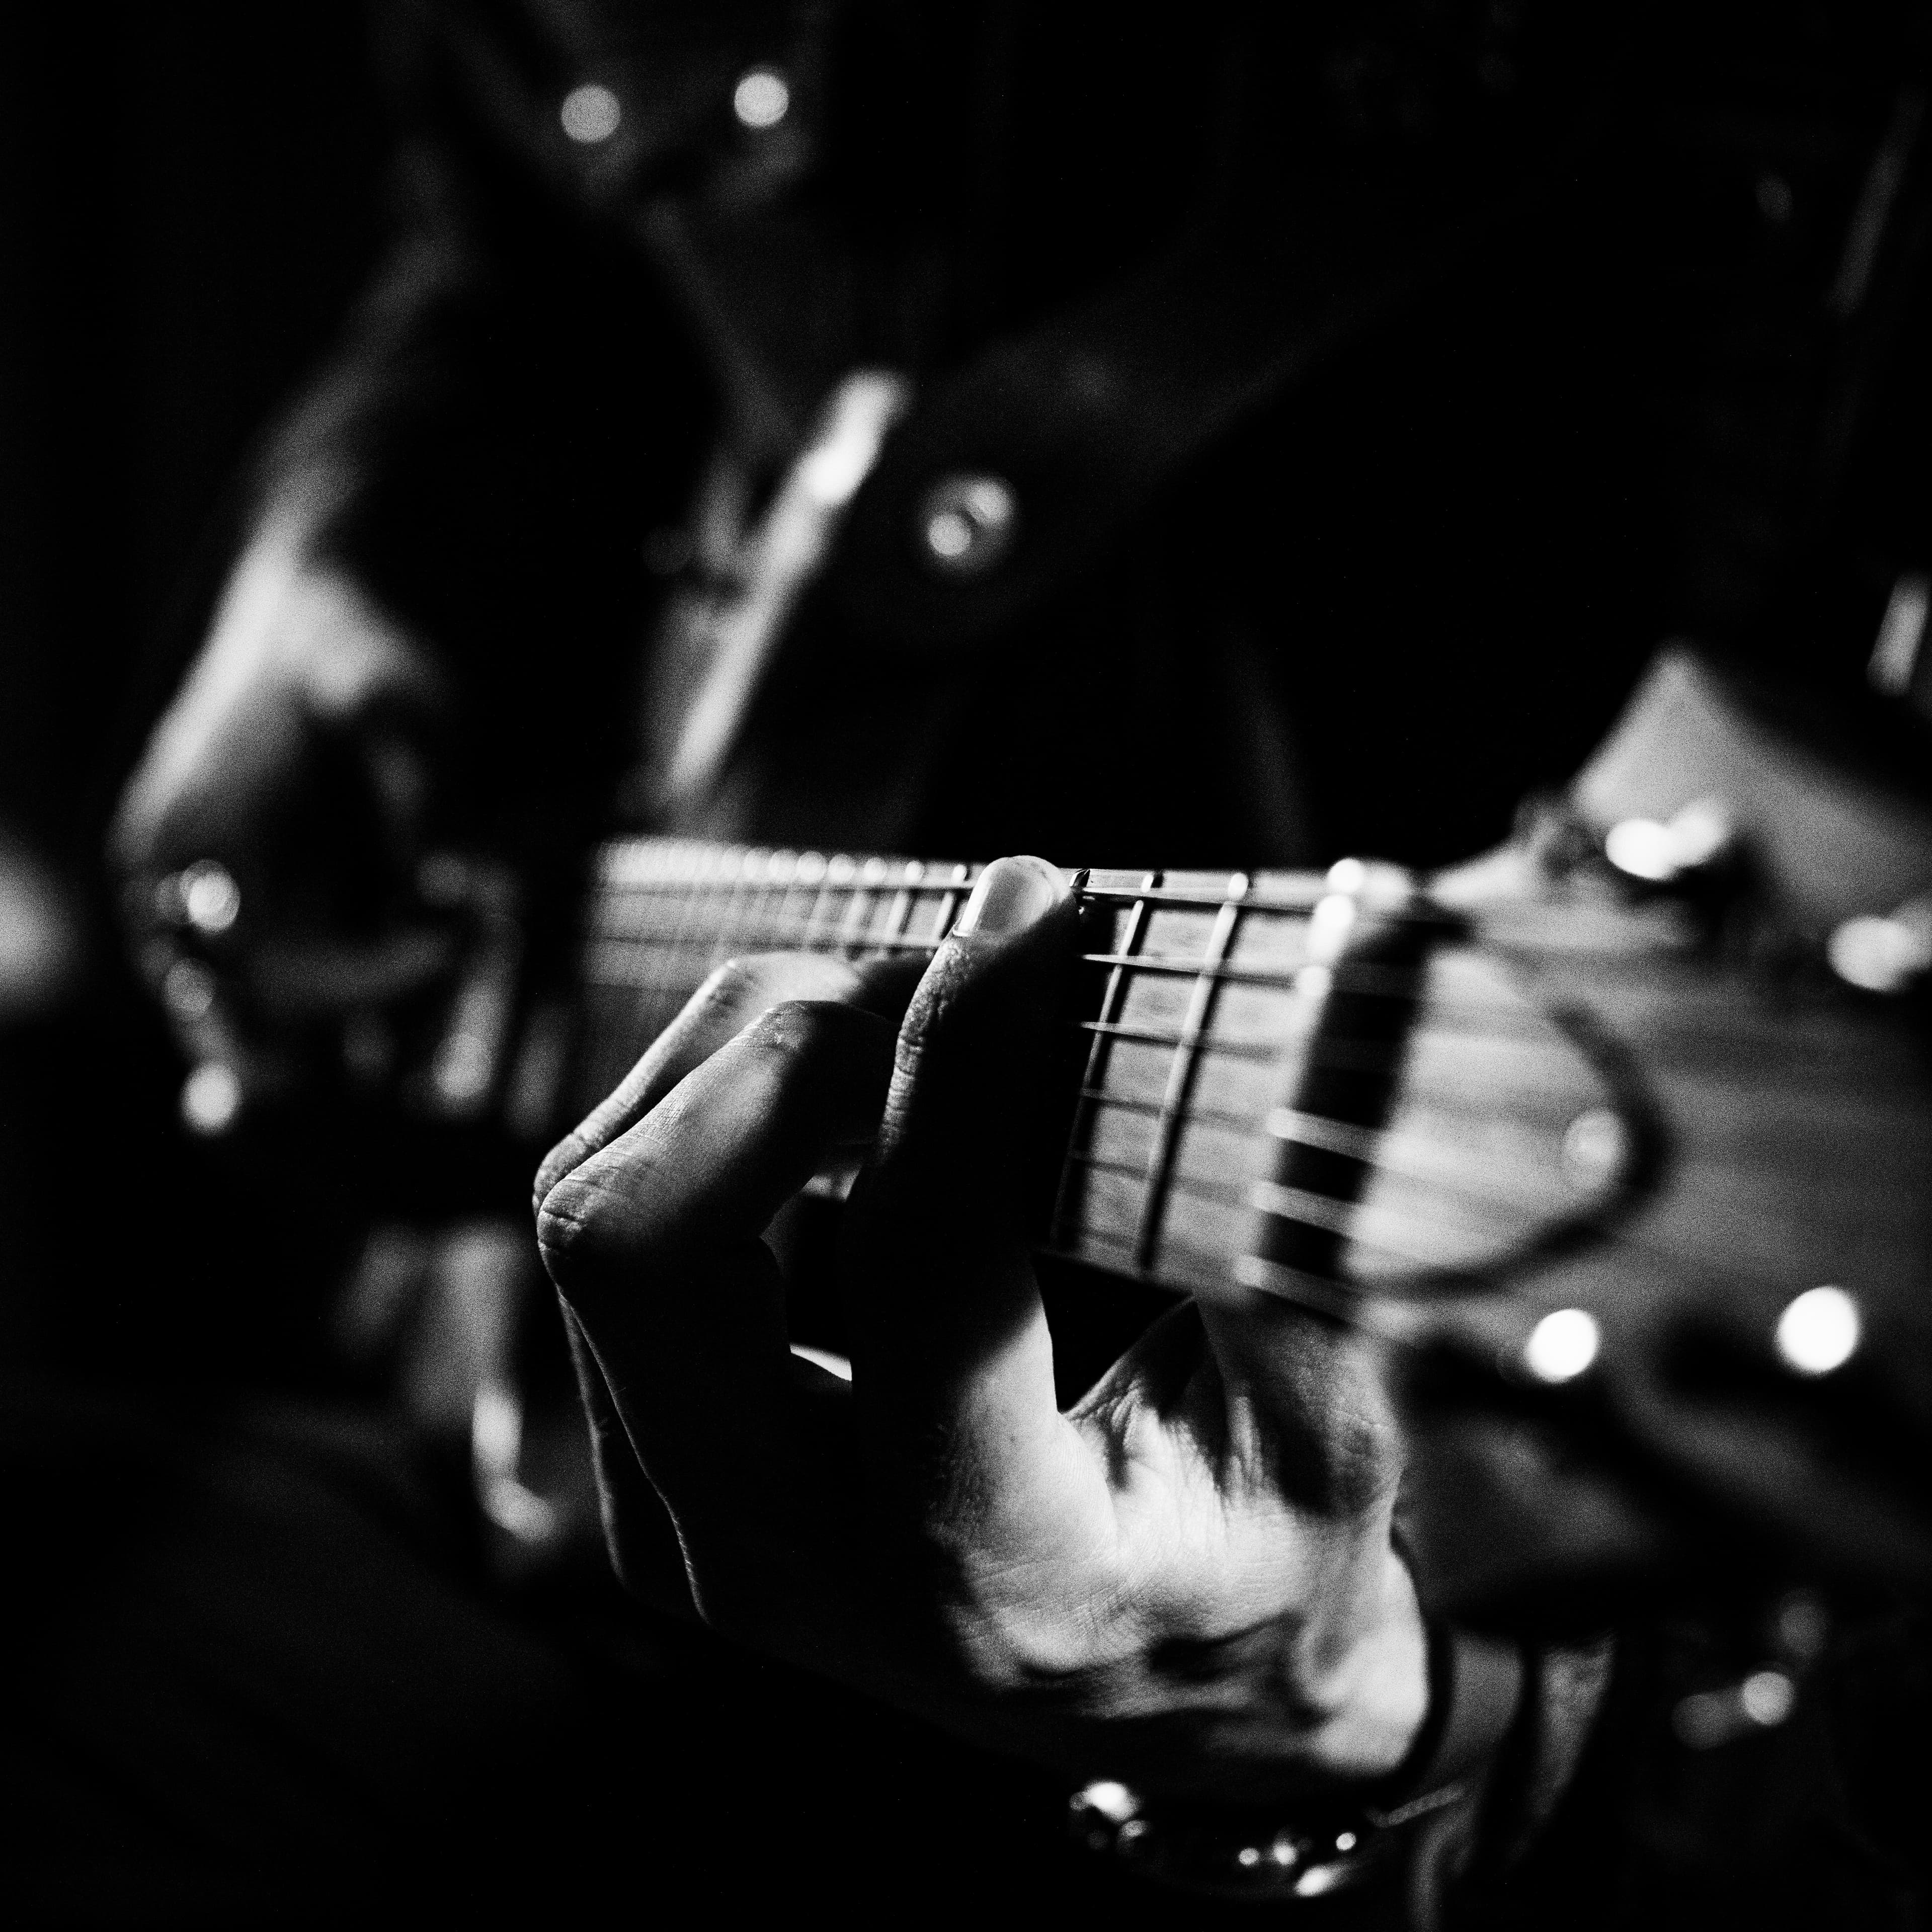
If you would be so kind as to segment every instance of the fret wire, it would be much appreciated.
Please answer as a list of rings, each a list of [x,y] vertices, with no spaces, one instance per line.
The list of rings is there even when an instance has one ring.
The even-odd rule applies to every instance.
[[[1198,1060],[1201,1039],[1209,1019],[1219,984],[1210,973],[1204,970],[1196,977],[1174,1054],[1160,1114],[1156,1117],[1148,1170],[1148,1187],[1135,1245],[1142,1266],[1153,1266],[1186,1102]],[[1250,881],[1245,874],[1231,878],[1224,902],[1216,914],[1207,946],[1205,964],[1214,966],[1223,961],[1233,939]]]
[[[602,896],[613,901],[647,894],[664,886],[686,884],[705,854],[714,849],[729,861],[754,855],[766,860],[775,856],[760,848],[705,846],[702,842],[644,838],[614,842],[604,848],[600,884]],[[1276,874],[1254,882],[1248,902],[1251,910],[1293,914],[1309,912],[1330,890],[1323,874]],[[1217,910],[1225,901],[1216,892],[1165,887],[1149,893],[1139,886],[1089,883],[1084,896],[1096,903],[1131,905],[1144,899],[1150,908]],[[672,877],[642,878],[626,876],[626,868],[657,855],[676,861]],[[1390,909],[1382,916],[1395,923],[1441,923],[1445,915],[1426,902],[1418,912]],[[674,849],[666,855],[653,852],[660,845]]]
[[[924,868],[916,862],[908,862],[903,874],[904,882],[900,886],[893,900],[884,938],[888,941],[902,940],[911,914],[914,890],[923,874]]]
[[[1292,1138],[1357,1161],[1372,1174],[1394,1176],[1477,1208],[1488,1206],[1534,1216],[1548,1207],[1548,1196],[1513,1188],[1492,1178],[1486,1168],[1479,1168],[1474,1179],[1452,1179],[1414,1155],[1411,1150],[1418,1143],[1426,1144],[1426,1137],[1417,1132],[1370,1130],[1285,1108],[1272,1109],[1264,1124],[1267,1131],[1278,1138]],[[1283,1116],[1293,1115],[1293,1132],[1284,1132]],[[1480,1110],[1474,1110],[1472,1118],[1484,1118]]]
[[[674,963],[682,950],[686,935],[705,902],[707,890],[700,862],[692,866],[692,878],[682,890],[675,925],[672,928],[664,977],[670,981],[674,997],[677,982],[686,976],[678,972]],[[670,1018],[660,1010],[658,1032]],[[694,985],[684,987],[683,995],[687,999],[697,987]]]
[[[737,867],[726,893],[712,902],[717,916],[711,925],[700,979],[706,978],[730,956],[729,934],[740,923],[740,905],[746,894],[751,854],[740,854]]]
[[[728,929],[722,936],[728,943],[712,943],[701,970],[694,974],[669,976],[664,983],[682,987],[687,998],[725,958],[753,950],[778,950],[796,934],[737,932],[735,945]],[[614,951],[631,957],[642,951],[662,951],[649,941],[606,938],[593,943],[586,964],[587,976],[594,983],[619,990],[637,988],[637,974],[608,957]],[[1286,1033],[1266,1040],[1227,1038],[1206,1029],[1194,1044],[1198,1054],[1272,1063],[1307,1035]],[[1184,1034],[1173,1030],[1083,1020],[1067,1023],[1078,1031],[1142,1045],[1176,1048],[1187,1042]],[[1378,1070],[1388,1064],[1388,1050],[1337,1040],[1312,1056],[1307,1064]],[[874,938],[820,949],[856,958],[879,952],[933,955],[937,946],[932,940],[908,938],[890,941]],[[1510,1046],[1534,1036],[1508,1030],[1459,1031],[1431,1018],[1430,1036],[1451,1034],[1462,1043]],[[1080,1100],[1122,1107],[1134,1104],[1094,1088],[1080,1094]],[[1139,1106],[1156,1112],[1152,1102]]]
[[[693,990],[725,958],[758,951],[801,950],[797,932],[738,928],[725,932],[726,944],[718,944],[708,932],[683,950],[704,953],[704,968],[683,982]],[[654,941],[606,938],[592,940],[589,951],[591,975],[599,984],[634,989],[656,981],[640,981],[638,971],[629,963],[642,956],[664,954],[667,948]],[[878,954],[934,955],[938,947],[932,940],[909,937],[891,940],[861,938],[822,940],[809,949],[820,954],[835,953],[851,959]]]
[[[628,989],[635,995],[630,1002],[627,1022],[640,1037],[661,1030],[662,999],[653,980],[635,980]]]
[[[1168,1190],[1173,1196],[1238,1208],[1253,1204],[1248,1199],[1249,1184],[1226,1184],[1195,1179],[1177,1172],[1171,1177]],[[1098,1156],[1087,1150],[1073,1150],[1068,1158],[1085,1172],[1110,1175],[1124,1180],[1140,1181],[1144,1187],[1149,1181],[1144,1162],[1117,1160]],[[1138,1233],[1128,1238],[1138,1245]]]
[[[775,854],[767,866],[766,882],[758,895],[747,936],[754,944],[747,950],[761,952],[772,949],[765,936],[776,928],[790,892],[789,878],[780,882],[775,875],[783,855]]]
[[[872,889],[856,874],[850,889],[850,896],[838,928],[838,942],[842,949],[856,947],[857,932],[862,931],[869,916],[869,902]]]
[[[1376,1327],[1371,1298],[1354,1286],[1310,1271],[1252,1256],[1237,1256],[1232,1272],[1237,1283],[1308,1308],[1348,1326]]]
[[[1157,1116],[1161,1108],[1161,1101],[1108,1093],[1104,1088],[1082,1088],[1077,1098],[1095,1108],[1104,1108],[1147,1116]],[[1190,1100],[1188,1112],[1190,1123],[1246,1133],[1256,1132],[1258,1124],[1252,1114],[1238,1113]]]
[[[1361,1233],[1358,1226],[1311,1209],[1306,1214],[1288,1211],[1280,1204],[1280,1183],[1222,1184],[1191,1177],[1177,1168],[1171,1182],[1171,1192],[1177,1196],[1229,1205],[1247,1204],[1280,1217],[1345,1234],[1359,1242],[1415,1258],[1397,1244],[1375,1240]],[[1490,1209],[1534,1216],[1548,1206],[1546,1199],[1486,1184],[1454,1180],[1397,1158],[1363,1157],[1362,1165],[1372,1174],[1392,1175],[1416,1184],[1478,1215]],[[1086,1171],[1106,1173],[1124,1179],[1145,1179],[1144,1163],[1112,1160],[1085,1149],[1072,1149],[1067,1159]],[[1360,1204],[1312,1195],[1310,1198],[1330,1200],[1343,1217]],[[1269,1198],[1276,1204],[1264,1207],[1254,1197],[1256,1186],[1276,1190]],[[1370,1205],[1366,1210],[1383,1226],[1390,1211]],[[1202,1118],[1190,1112],[1190,1121]]]
[[[1275,1219],[1340,1235],[1355,1246],[1374,1249],[1408,1263],[1427,1268],[1436,1261],[1432,1252],[1405,1244],[1400,1237],[1400,1222],[1388,1212],[1264,1180],[1237,1186],[1204,1181],[1180,1174],[1170,1174],[1162,1195],[1228,1208],[1247,1208]],[[1139,1164],[1107,1161],[1082,1153],[1072,1156],[1084,1169],[1153,1184]],[[1156,1256],[1144,1252],[1138,1230],[1132,1241],[1141,1267],[1149,1273],[1156,1272]],[[1384,1231],[1382,1237],[1369,1231],[1376,1227]]]
[[[1102,1161],[1088,1148],[1070,1149],[1066,1163],[1128,1178],[1138,1174],[1151,1198],[1133,1235],[1082,1226],[1080,1238],[1127,1252],[1131,1272],[1153,1282],[1160,1233],[1147,1227],[1171,1198],[1226,1201],[1178,1170],[1178,1134],[1187,1120],[1218,1119],[1252,1132],[1254,1121],[1192,1108],[1179,1075],[1184,1059],[1192,1072],[1205,1051],[1274,1059],[1291,1042],[1214,1040],[1207,1022],[1219,983],[1293,986],[1295,969],[1270,970],[1210,955],[1198,960],[1150,959],[1138,952],[1152,911],[1165,908],[1215,911],[1217,929],[1232,908],[1228,898],[1162,887],[1155,874],[1142,889],[1088,885],[1086,896],[1097,904],[1130,906],[1131,938],[1120,952],[1082,956],[1109,971],[1102,1021],[1079,1023],[1089,1033],[1088,1078],[1077,1096],[1085,1133],[1100,1106],[1152,1114],[1169,1146],[1148,1168]],[[905,866],[911,878],[884,891],[900,868],[868,882],[857,865],[843,882],[821,874],[802,890],[795,862],[788,878],[774,877],[772,855],[724,851],[708,866],[709,848],[675,845],[644,860],[658,870],[644,878],[612,880],[602,899],[616,917],[662,907],[662,916],[638,922],[670,927],[666,939],[610,932],[608,917],[599,939],[608,964],[650,964],[650,978],[628,977],[651,994],[668,994],[671,1011],[692,984],[678,972],[680,962],[702,952],[710,968],[747,939],[823,948],[832,934],[821,929],[836,911],[836,949],[871,950],[931,952],[956,918],[962,892],[920,884],[936,868]],[[1097,1072],[1117,1037],[1172,1048],[1168,1092],[1158,1105],[1107,1094]],[[1376,1135],[1346,1144],[1349,1124],[1300,1114],[1292,1136],[1360,1160],[1364,1142],[1382,1142],[1383,1156],[1364,1161],[1372,1171],[1399,1173],[1468,1206],[1470,1192],[1500,1198],[1391,1157],[1400,1145]],[[1336,1312],[1358,1317],[1366,1291],[1251,1256],[1232,1257],[1235,1278]],[[1189,1014],[1177,1032],[1128,1027],[1117,1021],[1131,976],[1142,973],[1194,979]],[[1274,1189],[1257,1210],[1365,1240],[1360,1212],[1307,1191]],[[1326,888],[1275,881],[1249,897],[1244,910],[1292,917],[1312,907]],[[913,938],[905,931],[925,896],[937,898],[934,939]],[[1064,1169],[1054,1220],[1056,1234],[1069,1226],[1068,1174]],[[1439,914],[1391,916],[1401,923],[1439,922]],[[1379,969],[1380,978],[1408,980],[1410,995],[1419,976]],[[1409,1259],[1420,1258],[1399,1246],[1368,1241]],[[1276,1109],[1270,1127],[1294,1110]],[[1358,981],[1351,990],[1382,990]]]
[[[799,926],[730,926],[724,931],[733,952],[938,952],[940,941],[907,935],[896,940],[859,934],[844,940],[828,936],[814,945],[806,945],[806,931]],[[618,933],[603,933],[590,941],[610,952],[662,952],[667,943],[658,939],[640,939]]]
[[[1320,875],[1273,874],[1258,882],[1249,901],[1253,910],[1295,915],[1309,912],[1329,890]],[[1223,897],[1212,892],[1196,892],[1162,888],[1150,892],[1138,885],[1116,886],[1089,883],[1082,896],[1097,903],[1131,905],[1144,900],[1153,909],[1175,908],[1216,911],[1224,902]],[[605,880],[602,896],[614,902],[658,890],[658,882]],[[723,855],[734,858],[758,848],[722,848]],[[891,862],[887,879],[902,872],[904,865],[919,862]]]
[[[942,896],[934,930],[935,946],[949,937],[965,898],[971,878],[971,868],[964,864],[956,866],[947,890]]]
[[[751,950],[754,943],[760,950],[845,950],[854,953],[873,950],[936,952],[941,939],[922,935],[824,934],[814,938],[809,920],[724,922],[723,930],[728,938],[735,934],[736,950]],[[645,952],[661,951],[674,943],[658,936],[604,931],[590,934],[590,943],[612,950]]]
[[[1473,1198],[1528,1214],[1539,1212],[1546,1205],[1545,1197],[1502,1186],[1485,1178],[1452,1180],[1423,1161],[1406,1155],[1408,1148],[1427,1138],[1418,1132],[1374,1130],[1283,1107],[1272,1108],[1264,1120],[1190,1102],[1187,1112],[1188,1123],[1252,1135],[1260,1129],[1279,1138],[1294,1138],[1356,1160],[1377,1173],[1394,1175],[1462,1198]],[[1158,1115],[1160,1102],[1108,1094],[1102,1089],[1084,1088],[1078,1097],[1094,1106],[1146,1115]],[[1474,1108],[1466,1115],[1474,1120],[1488,1118],[1484,1109]],[[1069,1157],[1094,1160],[1089,1148]],[[1291,1115],[1294,1124],[1291,1131],[1282,1123]],[[1142,1172],[1136,1162],[1126,1171]]]
[[[1128,975],[1144,974],[1176,978],[1208,975],[1222,982],[1271,986],[1293,993],[1300,968],[1277,968],[1188,958],[1150,958],[1111,952],[1088,952],[1079,956],[1082,964],[1123,968]],[[744,936],[782,950],[861,951],[868,942],[856,938],[824,939],[814,934],[819,916],[815,910],[794,922],[776,921]],[[1340,990],[1396,997],[1413,997],[1421,976],[1407,970],[1342,965],[1330,969],[1332,985]],[[634,932],[606,930],[591,935],[597,943],[645,950],[680,949],[685,944],[681,934],[668,940]],[[908,937],[895,940],[874,939],[869,944],[906,950],[937,950],[938,939]],[[964,893],[949,890],[939,895],[945,924],[939,938],[949,931]],[[863,889],[841,887],[850,902]],[[840,927],[853,923],[850,903]]]
[[[1394,1286],[1347,1282],[1250,1254],[1202,1254],[1202,1259],[1227,1269],[1229,1278],[1241,1286],[1313,1309],[1337,1321],[1371,1332],[1398,1346],[1413,1346],[1421,1336],[1416,1316],[1414,1287],[1429,1288],[1426,1277],[1406,1292]],[[1683,1258],[1628,1224],[1619,1225],[1607,1208],[1578,1216],[1570,1226],[1610,1230],[1631,1254],[1649,1262],[1661,1278],[1724,1281],[1744,1289],[1756,1289],[1761,1284],[1741,1270],[1700,1259],[1694,1277]],[[1082,1223],[1052,1244],[1052,1251],[1080,1259],[1091,1247],[1109,1250],[1109,1266],[1118,1264],[1120,1272],[1172,1293],[1184,1293],[1174,1280],[1132,1262],[1129,1237],[1097,1224]],[[1430,1269],[1453,1294],[1458,1277],[1454,1269]]]
[[[836,880],[830,860],[821,860],[816,890],[811,908],[806,916],[805,943],[808,950],[822,952],[832,950],[830,943],[831,932],[836,930],[836,920],[830,916],[836,908],[836,896],[842,889]],[[826,930],[821,937],[818,929],[823,925]]]
[[[1185,1035],[1173,1030],[1090,1021],[1074,1022],[1079,1030],[1146,1045],[1177,1047],[1184,1043]],[[1256,1041],[1220,1039],[1210,1036],[1199,1042],[1208,1052],[1231,1056],[1271,1062],[1278,1058],[1286,1040]]]
[[[668,964],[644,984],[682,986],[687,996],[728,956],[754,950],[796,950],[804,935],[801,928],[734,930],[728,920],[720,927],[710,927],[695,940],[676,944],[608,934],[592,938],[588,968],[595,982],[617,988],[638,987],[638,974],[627,962],[641,954],[664,956]],[[1197,1043],[1203,1053],[1258,1060],[1272,1060],[1307,1036],[1305,1032],[1284,1031],[1265,1040],[1229,1038],[1207,1030]],[[1505,1046],[1537,1042],[1538,1035],[1519,1029],[1490,1028],[1466,1030],[1451,1024],[1453,1012],[1431,1015],[1426,1029],[1430,1037],[1453,1037],[1462,1043]],[[1176,1048],[1185,1043],[1184,1034],[1172,1029],[1082,1019],[1070,1024],[1082,1031],[1147,1046]],[[857,958],[872,952],[934,953],[938,944],[929,938],[846,938],[813,949]],[[1319,1064],[1370,1067],[1386,1064],[1382,1048],[1357,1048],[1340,1040],[1319,1056]],[[676,952],[704,949],[709,942],[702,970],[682,975],[670,971],[668,962]],[[1124,1105],[1097,1089],[1080,1097]]]
[[[1049,1245],[1048,1250],[1077,1259],[1091,1259],[1088,1250],[1105,1250],[1106,1263],[1111,1271],[1172,1294],[1186,1294],[1172,1279],[1143,1267],[1134,1257],[1130,1238],[1092,1226],[1083,1226],[1077,1230],[1078,1246],[1065,1243]],[[1200,1261],[1224,1267],[1229,1258],[1218,1253],[1196,1250]]]
[[[1117,1016],[1124,997],[1124,971],[1141,943],[1148,920],[1147,900],[1144,896],[1132,903],[1118,962],[1112,967],[1101,1003],[1099,1021],[1090,1028],[1093,1035],[1083,1075],[1082,1096],[1070,1141],[1070,1147],[1077,1144],[1090,1125],[1090,1109],[1085,1103],[1087,1094],[1102,1086],[1108,1035],[1102,1029]],[[1064,1162],[1050,1227],[1057,1230],[1067,1213],[1073,1169]],[[1163,874],[1157,871],[1148,873],[1143,883],[1149,894],[1158,888]]]
[[[1310,962],[1292,967],[1273,967],[1266,964],[1196,960],[1184,957],[1127,959],[1114,953],[1083,954],[1083,962],[1100,965],[1125,965],[1136,973],[1190,978],[1204,974],[1225,982],[1274,986],[1293,991],[1298,976]],[[1345,965],[1324,968],[1330,974],[1330,983],[1349,991],[1412,998],[1425,978],[1423,974],[1411,970]]]
[[[1148,892],[1137,887],[1090,886],[1088,896],[1096,901],[1120,904],[1145,903],[1158,909],[1176,908],[1217,912],[1227,903],[1223,895],[1164,890]],[[1286,881],[1278,875],[1267,882],[1270,891],[1288,890],[1288,898],[1257,897],[1251,902],[1250,910],[1293,915],[1309,912],[1330,890],[1318,877],[1304,885],[1300,880]]]
[[[796,922],[801,928],[798,950],[810,950],[803,933],[809,929],[808,906],[800,910],[794,909],[802,896],[812,890],[800,879],[808,855],[800,854],[793,863],[774,914],[774,922],[782,928]]]

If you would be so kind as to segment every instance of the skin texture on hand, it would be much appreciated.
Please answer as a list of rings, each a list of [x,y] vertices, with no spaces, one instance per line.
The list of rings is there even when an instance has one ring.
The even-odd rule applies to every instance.
[[[1035,860],[994,866],[895,1024],[892,988],[840,962],[779,956],[723,969],[614,1096],[548,1160],[538,1182],[539,1240],[566,1307],[596,1446],[608,1533],[621,1575],[639,1596],[996,1744],[1084,1774],[1115,1774],[1171,1794],[1265,1803],[1377,1778],[1402,1763],[1427,1704],[1426,1639],[1413,1586],[1389,1539],[1400,1442],[1370,1357],[1320,1318],[1257,1298],[1183,1306],[1154,1327],[1070,1412],[1055,1404],[1051,1344],[1023,1229],[1018,1150],[1076,932],[1055,874]],[[862,1147],[870,1150],[848,1212],[839,1270],[854,1358],[850,1384],[789,1352],[780,1270],[760,1238],[776,1211],[817,1170]]]

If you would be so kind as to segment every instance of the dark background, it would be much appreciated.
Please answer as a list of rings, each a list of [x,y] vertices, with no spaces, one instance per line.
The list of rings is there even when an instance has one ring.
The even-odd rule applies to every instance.
[[[326,351],[374,256],[381,223],[383,124],[367,57],[363,10],[338,0],[278,0],[276,5],[7,8],[0,20],[0,861],[9,833],[53,871],[82,942],[58,1010],[0,1030],[0,1348],[8,1370],[150,1370],[196,1360],[209,1323],[244,1289],[237,1244],[216,1241],[198,1208],[207,1174],[173,1124],[178,1064],[120,968],[98,858],[116,785],[168,685],[193,648],[224,563],[236,474],[278,404]]]
[[[216,528],[230,478],[275,404],[324,351],[374,253],[380,212],[381,118],[368,69],[362,9],[319,0],[279,0],[276,6],[8,9],[0,72],[0,814],[72,865],[98,832],[104,788],[136,686],[165,676],[166,657],[185,652],[190,604],[218,565]]]

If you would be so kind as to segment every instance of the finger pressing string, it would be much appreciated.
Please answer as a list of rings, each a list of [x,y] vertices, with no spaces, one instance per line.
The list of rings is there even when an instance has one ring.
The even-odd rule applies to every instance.
[[[825,1001],[865,1005],[869,984],[860,968],[834,957],[789,954],[759,956],[728,962],[715,970],[615,1090],[550,1151],[540,1166],[533,1184],[533,1204],[538,1210],[558,1182],[632,1126],[689,1073],[766,1010],[786,1000]]]
[[[1078,943],[1075,908],[1057,872],[1038,859],[1014,858],[989,866],[919,986],[899,1037],[892,1091],[874,1156],[855,1192],[844,1249],[844,1271],[860,1395],[870,1427],[887,1439],[885,1463],[934,1501],[934,1486],[974,1484],[988,1496],[1003,1490],[1007,1474],[1035,1469],[1063,1430],[1054,1394],[1052,1351],[1023,1227],[1024,1124],[1038,1102],[1060,987]]]
[[[876,1016],[835,1004],[792,1002],[773,1008],[702,1062],[669,1096],[565,1174],[547,1190],[538,1210],[538,1241],[553,1280],[582,1330],[641,1465],[680,1522],[771,1484],[785,1463],[784,1391],[791,1373],[781,1276],[760,1237],[778,1208],[837,1147],[869,1135],[878,1118],[890,1071],[892,1029]]]

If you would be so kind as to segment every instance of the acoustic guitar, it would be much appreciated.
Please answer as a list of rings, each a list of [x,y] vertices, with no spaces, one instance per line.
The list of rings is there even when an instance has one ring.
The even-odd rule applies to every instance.
[[[1920,989],[1932,961],[1932,805],[1911,782],[1806,748],[1804,731],[1682,651],[1663,656],[1568,798],[1526,809],[1517,838],[1490,857],[1430,880],[1354,860],[1317,875],[1105,870],[1067,874],[1087,913],[1078,997],[1041,1118],[1040,1248],[1086,1270],[1172,1294],[1280,1296],[1383,1339],[1417,1442],[1403,1522],[1430,1596],[1459,1615],[1601,1624],[1614,1590],[1803,1580],[1923,1588],[1932,1565],[1932,1076]],[[559,1117],[594,1105],[718,963],[778,949],[922,958],[938,946],[973,886],[974,866],[635,839],[602,851],[586,913],[576,1035]]]

